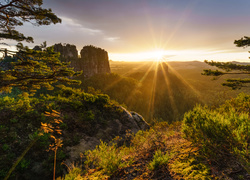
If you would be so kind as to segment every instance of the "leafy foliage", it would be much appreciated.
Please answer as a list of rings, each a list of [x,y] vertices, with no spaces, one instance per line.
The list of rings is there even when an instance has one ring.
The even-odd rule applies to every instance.
[[[175,160],[173,164],[169,165],[171,166],[171,170],[175,172],[176,174],[176,179],[177,179],[181,178],[186,180],[193,179],[203,179],[208,180],[213,179],[213,176],[211,176],[211,170],[208,164],[204,163],[204,157],[201,155],[196,153],[196,154],[191,153],[189,154],[184,154],[181,158],[179,157]]]

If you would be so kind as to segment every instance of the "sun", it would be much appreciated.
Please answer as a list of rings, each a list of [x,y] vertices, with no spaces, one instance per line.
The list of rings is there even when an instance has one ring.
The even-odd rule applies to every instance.
[[[155,50],[151,52],[152,56],[152,57],[154,60],[155,61],[162,61],[164,57],[165,53],[165,51],[160,49],[156,49],[158,50]]]

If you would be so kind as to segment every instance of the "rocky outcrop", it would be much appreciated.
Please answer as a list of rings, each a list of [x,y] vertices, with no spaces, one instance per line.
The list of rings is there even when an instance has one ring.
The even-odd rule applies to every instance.
[[[81,153],[87,150],[94,149],[100,142],[100,140],[107,142],[111,141],[114,138],[118,136],[122,138],[122,142],[124,140],[128,130],[132,133],[136,133],[140,130],[145,130],[149,128],[149,126],[142,116],[135,112],[130,112],[121,106],[119,107],[122,112],[120,116],[120,118],[110,119],[106,122],[108,124],[105,126],[99,126],[96,134],[92,136],[85,135],[80,141],[80,143],[75,146],[67,147],[67,149],[69,152],[69,158],[70,162],[74,161],[79,158],[80,153]]]
[[[134,112],[130,112],[121,106],[114,103],[107,95],[101,94],[90,94],[80,90],[67,87],[62,87],[58,94],[52,95],[47,98],[45,95],[38,98],[27,99],[30,103],[30,108],[26,108],[26,105],[18,103],[21,99],[16,98],[6,104],[4,98],[0,104],[0,116],[2,126],[10,128],[10,132],[7,128],[1,132],[0,141],[5,143],[7,148],[0,148],[1,160],[0,168],[4,173],[0,174],[0,179],[3,179],[5,174],[13,164],[13,160],[17,159],[24,152],[31,142],[34,142],[34,137],[37,137],[36,133],[41,127],[41,122],[50,122],[55,127],[51,117],[45,117],[44,111],[49,110],[48,104],[54,106],[56,111],[60,112],[60,118],[63,122],[60,125],[61,134],[56,133],[58,128],[57,126],[52,135],[63,140],[63,146],[58,149],[57,163],[61,174],[65,166],[58,165],[69,160],[71,163],[80,161],[80,154],[87,150],[95,148],[99,144],[101,140],[108,143],[119,135],[120,139],[116,141],[118,146],[131,142],[127,132],[135,133],[139,131],[149,128],[149,126],[140,115]],[[53,165],[54,152],[48,150],[50,146],[55,141],[45,133],[32,147],[25,156],[25,161],[30,162],[25,164],[25,168],[18,170],[13,177],[18,177],[18,179],[31,179],[42,180],[51,178],[51,169]],[[16,107],[23,110],[21,112]],[[9,120],[12,120],[11,125]]]
[[[79,59],[78,56],[78,52],[75,45],[71,45],[69,44],[63,45],[60,43],[54,45],[54,51],[56,52],[60,52],[61,55],[60,58],[62,61],[71,62],[70,66],[73,67],[75,71],[83,71],[83,76],[86,77],[90,77],[96,74],[106,73],[110,73],[111,72],[109,62],[108,52],[103,49],[92,46],[91,45],[83,47],[80,53],[81,57]]]
[[[87,77],[93,76],[95,74],[105,73],[109,73],[111,72],[110,69],[108,53],[103,49],[92,46],[84,46],[80,53],[81,54],[81,58],[79,59],[77,64],[80,65],[77,67],[84,71],[83,72],[84,76]],[[74,67],[76,66],[74,65],[73,65]]]
[[[74,60],[78,58],[78,52],[75,45],[69,45],[71,44],[62,45],[60,42],[59,44],[55,44],[54,47],[54,51],[56,52],[60,52],[60,56],[61,60],[67,61]]]

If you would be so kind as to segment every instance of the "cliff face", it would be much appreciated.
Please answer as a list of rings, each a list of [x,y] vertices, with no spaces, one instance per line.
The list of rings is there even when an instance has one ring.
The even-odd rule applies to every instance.
[[[93,76],[95,74],[105,73],[109,73],[111,72],[110,69],[109,60],[107,51],[103,50],[103,49],[92,46],[84,46],[80,53],[81,55],[79,62],[81,65],[83,72],[84,76],[87,77]]]
[[[67,61],[74,60],[72,59],[77,59],[78,57],[78,52],[75,45],[66,44],[65,46],[60,43],[59,44],[55,44],[54,47],[54,51],[56,52],[60,52],[61,56],[61,59]]]
[[[110,68],[108,54],[104,49],[99,48],[92,46],[84,46],[80,53],[82,58],[78,58],[78,53],[75,45],[69,45],[71,44],[63,45],[60,42],[59,44],[55,44],[54,47],[55,52],[60,52],[61,56],[61,60],[66,61],[66,62],[71,61],[71,65],[69,66],[74,67],[75,72],[76,71],[83,71],[84,78],[85,77],[90,77],[94,75],[94,74],[107,73],[111,73]]]

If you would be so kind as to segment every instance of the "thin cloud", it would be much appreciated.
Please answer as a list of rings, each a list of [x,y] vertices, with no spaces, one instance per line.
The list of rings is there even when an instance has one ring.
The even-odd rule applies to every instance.
[[[85,45],[91,44],[103,48],[112,53],[127,53],[149,51],[157,47],[168,50],[169,49],[181,50],[192,49],[215,49],[220,50],[236,48],[233,41],[249,34],[250,23],[246,23],[250,20],[250,1],[220,0],[211,0],[207,1],[195,0],[180,0],[176,1],[170,0],[125,0],[110,0],[106,1],[96,0],[44,0],[44,7],[52,9],[63,20],[61,24],[44,27],[33,27],[28,25],[20,29],[25,34],[33,36],[38,44],[46,40],[51,44],[60,42],[64,42],[76,45],[79,50]]]

